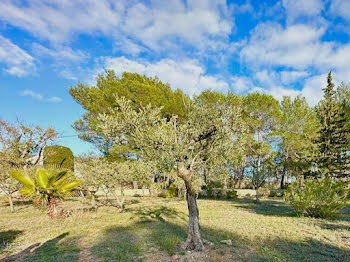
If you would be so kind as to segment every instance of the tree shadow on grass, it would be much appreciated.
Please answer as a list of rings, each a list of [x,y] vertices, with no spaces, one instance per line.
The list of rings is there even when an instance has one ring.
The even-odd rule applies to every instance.
[[[264,257],[272,259],[272,261],[315,262],[350,262],[350,249],[344,249],[312,239],[307,240],[302,242],[297,242],[281,240],[275,241],[267,241],[263,244],[261,248],[261,252]]]
[[[23,232],[24,231],[14,230],[10,230],[6,231],[0,232],[0,254],[6,251],[4,250],[9,247],[14,240],[15,240],[17,236],[21,235]]]
[[[187,235],[187,222],[182,213],[178,213],[175,209],[164,207],[158,208],[145,208],[133,210],[135,224],[127,227],[111,227],[106,230],[99,243],[92,247],[91,251],[104,261],[170,261],[172,255],[176,253],[185,254],[178,249],[178,244],[186,239]],[[213,252],[219,252],[219,249],[227,246],[219,243],[221,240],[229,238],[233,240],[234,245],[229,248],[238,247],[243,241],[240,237],[230,232],[224,232],[208,228],[202,228],[202,232],[203,238],[216,243],[220,248],[213,248]],[[234,254],[234,248],[230,253]],[[245,260],[235,260],[238,261],[247,261]]]
[[[350,226],[339,224],[323,223],[319,226],[324,229],[335,230],[346,230],[350,232]]]
[[[38,243],[32,245],[20,252],[0,260],[2,262],[20,262],[24,261],[29,262],[37,262],[41,261],[50,262],[54,262],[58,261],[63,262],[71,262],[78,261],[78,254],[80,249],[75,246],[74,242],[64,243],[60,242],[70,233],[65,233],[60,235],[53,239],[47,241],[42,244]]]
[[[334,220],[336,220],[350,222],[350,205],[347,205],[347,207],[343,209],[339,215],[340,216],[335,217]]]
[[[164,221],[165,218],[170,219],[176,219],[185,220],[186,216],[185,214],[174,209],[163,206],[155,208],[142,207],[144,208],[134,208],[136,209],[129,208],[127,211],[133,214],[133,219],[139,219],[147,222],[147,221],[151,220],[151,221],[155,219],[161,221],[165,222]]]
[[[183,256],[188,254],[180,251],[177,247],[180,242],[186,239],[187,233],[187,219],[183,219],[183,214],[178,215],[176,210],[165,207],[159,208],[145,208],[133,210],[133,214],[140,219],[134,219],[135,223],[127,227],[115,226],[107,229],[99,242],[91,250],[94,254],[104,261],[171,261],[170,256],[176,253]],[[202,235],[203,238],[215,244],[206,248],[205,259],[201,260],[187,260],[191,261],[250,261],[254,262],[273,261],[317,262],[330,261],[328,262],[350,261],[350,251],[314,239],[308,238],[303,241],[297,242],[286,239],[270,240],[261,240],[257,243],[243,238],[238,235],[234,232],[219,230],[217,228],[201,227]],[[226,239],[232,239],[232,246],[221,244],[220,241]]]
[[[269,216],[288,217],[296,217],[296,214],[292,208],[288,204],[283,201],[269,200],[262,200],[257,204],[254,200],[246,199],[239,199],[234,202],[239,203],[239,205],[235,205],[236,207],[248,210],[257,214],[260,214]]]

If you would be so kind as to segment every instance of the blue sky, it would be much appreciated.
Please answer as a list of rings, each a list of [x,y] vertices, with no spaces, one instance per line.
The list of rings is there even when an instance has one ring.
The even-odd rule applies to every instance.
[[[152,0],[144,1],[122,0],[1,0],[0,7],[0,118],[9,121],[19,120],[29,125],[53,126],[59,133],[58,144],[71,147],[76,155],[94,149],[90,145],[79,140],[71,126],[83,113],[82,108],[69,96],[68,89],[79,81],[90,85],[94,84],[95,76],[106,68],[114,69],[119,76],[123,71],[136,72],[150,76],[158,76],[162,81],[170,83],[173,88],[180,88],[190,95],[209,89],[225,92],[229,90],[241,94],[254,91],[271,94],[280,100],[284,95],[296,96],[300,94],[305,96],[310,105],[314,105],[320,100],[328,71],[333,70],[335,83],[350,83],[350,0],[272,0],[268,1],[252,0],[223,1],[205,0]]]

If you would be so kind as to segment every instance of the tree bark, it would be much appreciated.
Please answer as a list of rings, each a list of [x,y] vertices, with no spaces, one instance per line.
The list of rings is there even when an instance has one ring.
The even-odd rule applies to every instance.
[[[204,246],[201,237],[199,222],[199,213],[197,205],[196,197],[197,196],[188,192],[187,191],[186,197],[188,208],[189,215],[188,230],[188,234],[187,238],[185,242],[185,249],[188,250],[200,251],[204,250]]]
[[[54,197],[50,196],[49,195],[48,202],[48,216],[49,214],[50,218],[54,218],[55,217],[57,213],[56,206],[56,201]]]
[[[124,192],[124,188],[122,185],[120,188],[120,199],[118,196],[117,199],[119,207],[119,211],[122,212],[124,211],[124,203],[125,199]]]
[[[11,212],[14,212],[14,208],[12,194],[9,194],[8,197],[10,208]]]
[[[193,182],[191,180],[191,170],[186,167],[185,163],[178,163],[177,169],[177,173],[180,178],[184,181],[186,189],[186,200],[187,202],[189,219],[188,224],[188,235],[186,241],[182,244],[182,248],[186,250],[200,251],[204,251],[204,246],[201,237],[199,222],[199,213],[197,205],[196,193],[193,186]]]
[[[280,189],[284,189],[284,182],[285,176],[286,175],[282,174],[280,185]]]
[[[286,171],[285,165],[283,168],[281,179],[280,185],[280,189],[284,189],[284,183]]]
[[[259,192],[258,188],[255,189],[256,193],[256,202],[259,203],[260,202],[259,197]]]
[[[258,192],[260,182],[261,174],[261,158],[259,154],[258,158],[257,169],[257,177],[258,175],[255,188],[256,192],[256,202],[259,203],[259,190]]]

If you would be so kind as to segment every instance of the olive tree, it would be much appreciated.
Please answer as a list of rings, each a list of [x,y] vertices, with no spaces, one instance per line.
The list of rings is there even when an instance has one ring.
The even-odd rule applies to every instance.
[[[14,179],[10,176],[11,165],[9,164],[10,160],[9,160],[7,155],[3,153],[0,153],[0,193],[5,194],[8,198],[10,208],[11,212],[14,212],[13,197],[12,198],[13,193],[14,193],[19,190],[19,183]]]
[[[86,156],[84,157],[80,157],[77,162],[77,169],[80,175],[83,179],[82,187],[91,194],[91,200],[93,207],[96,207],[96,198],[99,191],[104,193],[105,196],[108,203],[110,203],[110,196],[117,200],[117,204],[121,213],[124,209],[125,201],[124,189],[134,181],[145,183],[145,181],[150,181],[151,173],[151,169],[149,165],[143,161],[139,160],[129,160],[121,162],[112,162],[103,157],[91,156]]]
[[[129,101],[124,98],[115,97],[118,106],[107,114],[100,114],[98,118],[99,121],[98,128],[106,139],[115,141],[117,143],[123,142],[135,145],[141,150],[143,159],[155,162],[159,170],[168,172],[175,169],[177,177],[183,180],[186,188],[186,197],[189,215],[188,230],[188,235],[183,247],[189,250],[203,250],[204,248],[199,225],[199,213],[197,205],[196,196],[204,182],[201,175],[200,169],[208,161],[215,156],[214,149],[224,143],[227,137],[232,136],[231,129],[227,126],[235,126],[239,121],[239,112],[233,107],[226,108],[217,104],[208,105],[195,98],[185,104],[187,113],[187,117],[185,121],[178,121],[177,117],[173,116],[166,118],[161,116],[161,108],[155,108],[150,105],[146,106],[142,106],[138,109],[134,109]]]
[[[45,129],[39,126],[30,127],[20,123],[14,124],[8,122],[0,119],[0,190],[8,196],[11,211],[13,211],[13,203],[12,194],[19,189],[18,184],[10,175],[9,171],[14,168],[21,168],[31,166],[37,166],[42,158],[43,151],[48,142],[52,141],[57,137],[57,132],[51,128]]]

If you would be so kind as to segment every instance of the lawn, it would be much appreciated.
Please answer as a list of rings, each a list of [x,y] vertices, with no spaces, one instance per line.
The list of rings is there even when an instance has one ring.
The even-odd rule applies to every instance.
[[[10,213],[5,203],[0,205],[0,261],[99,261],[172,261],[171,255],[177,254],[179,261],[333,261],[350,261],[350,208],[345,209],[339,217],[329,220],[299,218],[295,216],[291,208],[281,200],[271,199],[262,201],[258,206],[250,199],[240,199],[231,201],[199,200],[200,220],[203,238],[213,243],[205,247],[206,251],[200,254],[177,251],[177,244],[186,237],[187,208],[185,201],[146,197],[128,198],[125,212],[119,214],[116,207],[101,207],[96,210],[91,210],[77,198],[64,203],[65,209],[72,209],[72,215],[65,219],[51,219],[42,211],[27,203],[16,205],[16,213]],[[232,239],[232,245],[223,244],[219,241]]]

